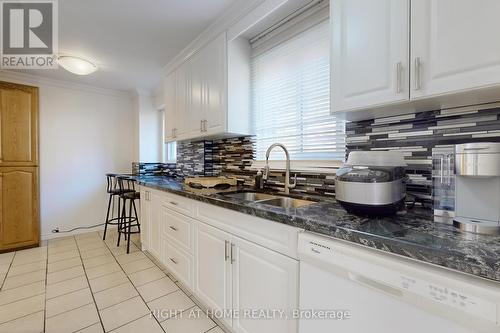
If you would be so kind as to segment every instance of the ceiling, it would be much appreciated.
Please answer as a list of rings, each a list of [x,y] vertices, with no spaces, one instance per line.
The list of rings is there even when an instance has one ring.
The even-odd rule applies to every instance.
[[[56,70],[28,70],[23,72],[49,78],[91,85],[102,88],[125,90],[139,89],[151,91],[161,80],[161,71],[164,66],[237,0],[59,0],[59,53],[79,56],[92,61],[98,65],[99,71],[88,76],[79,76],[71,74],[60,68]]]

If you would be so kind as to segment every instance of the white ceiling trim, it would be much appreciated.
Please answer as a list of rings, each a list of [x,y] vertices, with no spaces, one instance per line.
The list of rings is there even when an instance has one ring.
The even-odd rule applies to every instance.
[[[135,92],[111,89],[101,88],[89,85],[76,83],[71,81],[57,80],[35,75],[10,71],[0,70],[0,80],[4,81],[8,81],[21,84],[38,85],[44,84],[63,88],[84,91],[105,95],[108,95],[120,97],[127,97],[131,98]]]
[[[248,13],[267,0],[241,0],[236,2],[222,15],[187,46],[163,68],[163,74],[166,75],[170,73],[178,67],[184,62],[193,54],[202,47],[220,34],[225,31]]]

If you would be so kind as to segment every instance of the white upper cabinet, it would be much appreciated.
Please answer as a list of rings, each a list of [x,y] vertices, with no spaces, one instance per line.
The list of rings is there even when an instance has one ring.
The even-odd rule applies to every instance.
[[[500,45],[498,41],[500,30],[500,0],[419,0],[411,3],[411,35],[412,53],[411,58],[413,66],[412,75],[414,75],[411,85],[413,99],[457,92],[500,84]]]
[[[226,119],[224,110],[226,110],[226,62],[226,38],[224,33],[216,39],[203,50],[200,55],[203,65],[203,107],[201,111],[201,121],[204,122],[203,129],[208,135],[224,132]]]
[[[191,56],[175,70],[175,90],[172,94],[172,85],[170,81],[172,74],[167,75],[164,80],[166,105],[173,104],[168,102],[169,98],[175,101],[174,115],[170,117],[171,124],[165,124],[165,128],[173,130],[174,135],[166,135],[165,140],[170,141],[196,139],[219,136],[229,133],[244,135],[250,134],[249,106],[244,97],[250,94],[249,85],[237,85],[244,88],[236,91],[234,87],[228,87],[228,73],[231,66],[228,61],[228,43],[226,39],[226,33],[222,33]],[[232,63],[239,65],[244,61],[249,67],[249,48],[247,53],[238,52],[232,56]],[[238,101],[232,105],[237,107],[228,107],[229,88],[234,95],[239,96]],[[246,72],[239,75],[249,81],[249,76]],[[232,119],[230,124],[228,118]]]
[[[182,66],[175,71],[175,78],[176,82],[175,87],[175,109],[173,118],[174,120],[174,126],[175,139],[181,138],[187,136],[190,130],[189,125],[189,113],[191,106],[190,90],[191,78],[190,64],[188,62],[186,65]]]
[[[174,72],[166,76],[164,83],[165,108],[164,113],[164,125],[165,141],[171,141],[175,140],[176,133],[175,132],[175,122],[176,100],[176,73]]]
[[[331,70],[332,112],[343,113],[346,119],[360,119],[399,113],[408,113],[423,107],[443,108],[497,101],[500,91],[500,43],[496,42],[500,28],[500,1],[495,0],[386,0],[331,0],[332,49]],[[365,110],[354,114],[349,111]]]
[[[332,111],[346,111],[409,100],[409,77],[408,72],[409,50],[409,0],[333,0],[331,4],[331,19],[333,35],[331,58],[331,69]]]

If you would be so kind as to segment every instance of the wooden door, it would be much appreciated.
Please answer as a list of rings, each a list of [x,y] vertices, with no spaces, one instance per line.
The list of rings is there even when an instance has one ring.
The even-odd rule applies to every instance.
[[[232,298],[234,310],[242,312],[246,310],[283,310],[286,313],[275,313],[274,319],[258,319],[241,316],[233,319],[233,328],[235,332],[242,333],[293,333],[298,331],[298,321],[290,316],[293,310],[298,308],[298,293],[299,265],[298,261],[250,242],[234,236],[233,241],[234,250],[232,270],[233,276]],[[285,318],[285,314],[290,317]]]
[[[231,310],[231,295],[230,248],[231,235],[218,229],[202,223],[198,223],[195,233],[195,273],[194,292],[211,310]],[[222,319],[230,326],[232,322],[231,318],[227,317]]]
[[[4,82],[0,82],[0,166],[38,166],[38,88],[29,86],[20,85]]]
[[[411,2],[411,61],[412,67],[411,98],[416,99],[481,88],[500,84],[500,45],[498,38],[500,27],[500,22],[498,15],[500,11],[500,0],[419,0]]]
[[[36,246],[39,242],[39,215],[38,182],[38,168],[34,167],[0,167],[0,250],[6,250],[23,247]]]
[[[331,98],[332,112],[361,109],[409,100],[409,0],[332,0],[331,5],[332,42],[331,47]]]

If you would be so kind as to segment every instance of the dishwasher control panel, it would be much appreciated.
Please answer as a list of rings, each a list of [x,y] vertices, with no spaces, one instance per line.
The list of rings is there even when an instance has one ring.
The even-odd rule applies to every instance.
[[[497,323],[497,307],[495,303],[469,295],[466,292],[454,290],[441,285],[403,275],[399,276],[400,287],[405,290],[438,303],[444,304],[460,310],[472,315],[488,320],[494,323]]]

